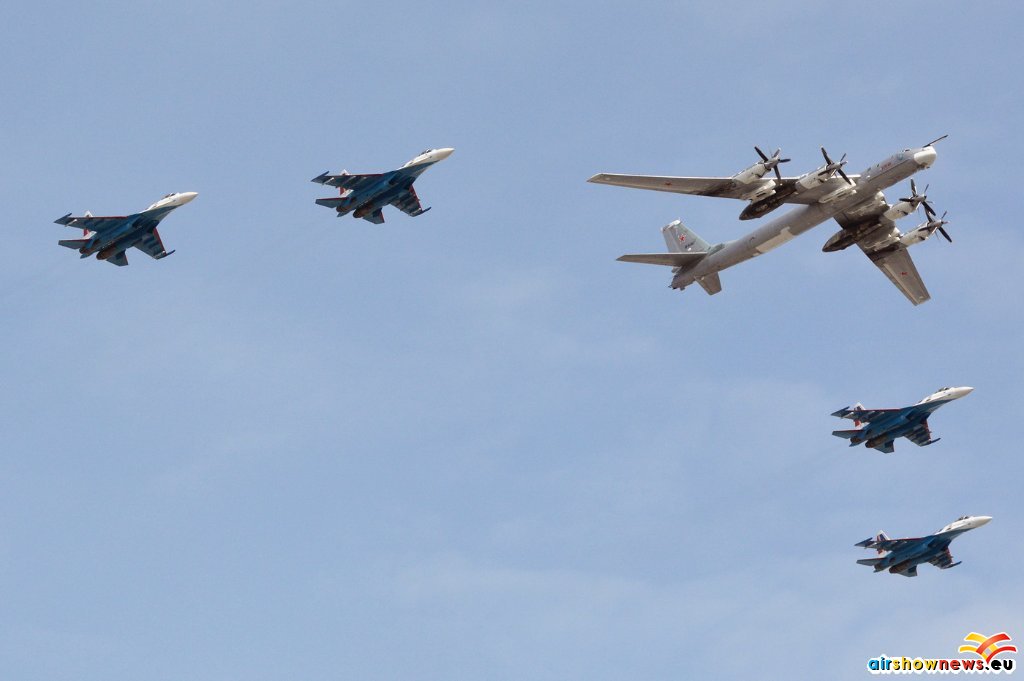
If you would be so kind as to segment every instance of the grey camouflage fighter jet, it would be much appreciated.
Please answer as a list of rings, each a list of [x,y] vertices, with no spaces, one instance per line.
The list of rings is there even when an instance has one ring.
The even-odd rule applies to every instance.
[[[335,176],[325,172],[311,181],[339,188],[341,194],[337,197],[317,199],[315,203],[336,210],[338,218],[350,213],[356,218],[362,218],[374,224],[384,223],[382,208],[391,205],[411,216],[418,216],[430,210],[422,207],[412,184],[426,169],[451,155],[454,148],[426,149],[399,169],[377,174],[349,174],[346,170]]]
[[[855,446],[863,443],[867,447],[876,449],[884,453],[892,453],[894,449],[894,439],[903,436],[919,446],[925,446],[937,442],[939,438],[932,438],[927,421],[930,415],[940,407],[954,400],[959,399],[972,392],[973,387],[945,387],[924,398],[916,404],[908,407],[893,409],[865,409],[861,403],[835,411],[832,416],[853,420],[858,429],[832,431],[832,435],[850,440],[850,446]]]
[[[160,222],[173,210],[191,201],[197,196],[196,192],[169,193],[142,212],[125,216],[94,216],[87,211],[84,216],[74,217],[69,213],[54,222],[59,224],[82,229],[84,238],[58,241],[59,245],[79,251],[83,259],[95,254],[98,260],[104,260],[118,266],[128,266],[128,260],[125,252],[128,248],[135,247],[155,259],[161,259],[173,253],[166,251],[157,229]]]
[[[957,566],[961,562],[953,562],[949,547],[951,541],[963,533],[984,525],[991,521],[991,516],[962,516],[933,535],[917,538],[890,539],[884,532],[854,545],[877,550],[879,556],[875,558],[859,559],[856,563],[873,567],[875,572],[886,570],[893,574],[899,574],[909,577],[917,577],[917,565],[928,562],[943,570]]]
[[[778,165],[787,162],[778,150],[770,157],[755,146],[761,160],[732,177],[687,177],[596,174],[588,182],[668,192],[749,200],[739,219],[758,218],[786,203],[800,206],[738,239],[712,245],[677,221],[663,229],[670,252],[623,255],[620,261],[669,266],[673,270],[672,289],[682,289],[696,282],[710,295],[721,291],[719,272],[772,250],[831,218],[843,229],[827,241],[823,251],[837,251],[856,243],[867,256],[915,306],[931,298],[907,250],[939,231],[948,240],[944,219],[937,218],[925,195],[917,193],[916,184],[911,184],[911,195],[890,206],[881,191],[932,165],[937,155],[933,145],[945,136],[920,147],[904,149],[858,174],[845,174],[845,154],[837,162],[821,147],[824,165],[797,177],[782,177]],[[896,221],[916,211],[922,205],[928,220],[904,235],[896,226]]]

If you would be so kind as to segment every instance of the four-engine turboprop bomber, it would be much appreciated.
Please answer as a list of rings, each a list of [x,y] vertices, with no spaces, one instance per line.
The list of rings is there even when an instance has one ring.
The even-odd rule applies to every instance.
[[[454,148],[427,149],[397,170],[376,174],[350,174],[344,170],[338,175],[331,175],[325,172],[311,181],[339,188],[341,193],[339,197],[316,199],[316,203],[336,210],[338,218],[352,212],[354,218],[362,218],[374,224],[384,223],[382,209],[389,204],[412,216],[419,216],[430,209],[422,207],[412,184],[426,169],[451,155]]]
[[[129,265],[125,251],[133,246],[155,259],[161,259],[173,253],[166,251],[156,227],[171,211],[191,201],[197,196],[197,192],[169,193],[142,212],[130,215],[99,217],[87,212],[84,216],[73,217],[70,213],[54,221],[59,224],[82,229],[84,238],[58,241],[59,245],[79,251],[82,259],[95,254],[98,260],[104,260],[118,266]]]
[[[917,566],[926,562],[930,563],[941,569],[948,569],[961,563],[953,561],[949,548],[951,541],[963,533],[984,525],[991,521],[991,516],[962,516],[933,535],[917,538],[890,539],[884,532],[854,545],[877,550],[879,556],[875,558],[859,559],[856,563],[873,567],[875,572],[887,570],[891,573],[911,577],[917,577]]]
[[[937,230],[949,238],[942,226],[947,222],[934,219],[934,210],[912,184],[912,195],[891,206],[881,191],[932,165],[937,155],[933,145],[945,136],[920,147],[905,149],[857,174],[845,174],[846,157],[834,161],[822,147],[825,164],[799,177],[764,178],[770,168],[778,174],[778,164],[790,159],[779,159],[780,151],[769,158],[757,148],[762,160],[733,177],[675,177],[598,174],[588,180],[595,183],[686,194],[750,200],[740,219],[762,216],[784,203],[801,205],[740,239],[711,245],[677,221],[662,229],[669,241],[669,253],[628,254],[618,260],[673,267],[672,289],[682,289],[696,281],[711,295],[722,290],[718,272],[765,253],[833,217],[843,229],[827,243],[825,250],[837,250],[855,243],[915,306],[931,298],[906,249],[930,237]],[[911,213],[923,204],[929,221],[904,235],[895,226],[895,221]]]
[[[930,415],[940,407],[954,400],[962,398],[973,391],[973,387],[945,387],[926,397],[916,404],[908,407],[893,409],[865,409],[861,403],[835,411],[832,416],[853,420],[858,429],[833,431],[832,435],[850,440],[850,446],[856,446],[863,443],[866,447],[876,449],[884,453],[892,453],[894,449],[894,439],[903,436],[920,447],[936,443],[940,438],[932,438],[927,421]]]

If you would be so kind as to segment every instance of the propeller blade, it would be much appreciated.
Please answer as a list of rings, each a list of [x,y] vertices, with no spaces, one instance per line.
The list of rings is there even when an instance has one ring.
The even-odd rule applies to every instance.
[[[841,167],[836,170],[848,184],[853,185],[854,183],[846,174],[842,169]]]
[[[929,220],[934,219],[936,213],[930,204],[926,201],[922,200],[921,203]]]
[[[773,167],[774,172],[778,180],[781,182],[782,178],[781,173],[778,167],[778,163],[776,163]]]
[[[942,235],[948,242],[952,243],[952,240],[949,235],[944,228],[940,225],[938,228],[938,230]]]
[[[820,149],[826,163],[830,165],[832,164],[832,162],[827,153],[823,145]]]
[[[759,147],[755,146],[755,150],[758,154],[762,160],[766,162],[769,161],[769,157],[764,154],[764,153]]]
[[[912,196],[916,197],[917,195],[916,183],[912,178],[910,181],[911,184]]]

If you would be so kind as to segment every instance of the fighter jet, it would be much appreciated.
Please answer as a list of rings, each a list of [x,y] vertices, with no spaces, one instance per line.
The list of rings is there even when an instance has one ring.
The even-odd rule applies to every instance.
[[[973,391],[973,387],[945,387],[924,398],[915,405],[897,409],[865,409],[861,403],[835,411],[832,416],[853,420],[858,429],[832,431],[834,436],[850,440],[850,447],[864,443],[866,447],[873,448],[885,453],[893,453],[895,438],[904,437],[921,447],[935,443],[940,438],[932,438],[927,421],[932,412],[951,401],[961,398]]]
[[[875,537],[858,542],[855,546],[878,550],[879,557],[857,560],[858,564],[872,566],[875,572],[886,570],[893,574],[899,574],[909,577],[917,577],[917,565],[927,562],[945,570],[961,563],[954,562],[948,547],[952,540],[965,532],[987,524],[992,518],[988,516],[962,516],[933,535],[917,538],[890,539],[883,531]]]
[[[384,223],[382,208],[390,204],[409,215],[419,216],[431,208],[422,208],[413,184],[426,169],[451,155],[454,148],[426,149],[399,169],[379,174],[350,174],[344,170],[338,175],[331,175],[325,172],[311,181],[339,188],[340,197],[324,198],[314,201],[319,205],[335,209],[339,218],[351,212],[355,218],[362,218],[374,224]]]
[[[890,206],[881,191],[932,165],[937,155],[933,146],[941,137],[919,148],[907,148],[857,174],[845,173],[845,154],[836,162],[822,146],[823,165],[798,177],[783,177],[777,166],[787,161],[778,150],[770,157],[755,146],[761,160],[732,177],[690,177],[596,174],[588,182],[676,193],[737,199],[750,201],[738,218],[745,220],[761,217],[785,204],[800,204],[791,211],[740,238],[712,245],[677,221],[662,229],[670,252],[622,255],[620,261],[669,266],[674,272],[670,287],[681,290],[696,282],[710,295],[722,291],[719,272],[765,253],[832,218],[843,228],[823,246],[827,253],[855,244],[915,306],[931,298],[907,250],[937,232],[949,239],[944,218],[937,218],[925,194],[917,194],[916,185],[911,183],[911,195]],[[896,226],[896,221],[912,213],[922,206],[928,220],[904,235]]]
[[[94,216],[87,211],[83,217],[73,217],[70,213],[54,221],[59,224],[82,229],[84,238],[58,241],[59,245],[79,251],[82,259],[95,254],[98,260],[105,260],[118,266],[129,265],[125,251],[132,246],[156,259],[161,259],[173,253],[166,251],[157,229],[158,224],[173,210],[191,201],[197,196],[197,192],[169,193],[142,212],[125,216],[112,216],[102,217]]]

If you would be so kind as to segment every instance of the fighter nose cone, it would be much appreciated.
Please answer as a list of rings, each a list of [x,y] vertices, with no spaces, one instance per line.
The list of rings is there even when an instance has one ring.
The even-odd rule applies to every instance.
[[[974,518],[976,526],[979,527],[988,523],[992,520],[992,516],[976,516]]]
[[[447,158],[454,152],[454,148],[442,148],[434,150],[438,161],[443,160]]]
[[[934,162],[937,156],[935,149],[929,146],[922,149],[916,152],[913,157],[915,162],[920,166],[926,168],[931,166]]]
[[[974,387],[957,387],[952,391],[955,398],[960,398],[969,394],[974,391]]]
[[[183,205],[193,200],[199,194],[196,192],[183,192],[179,194],[179,205]]]

